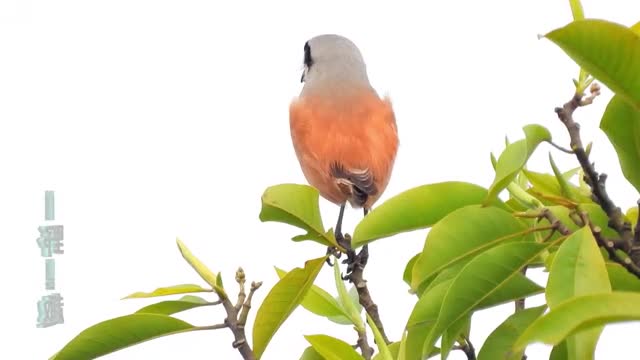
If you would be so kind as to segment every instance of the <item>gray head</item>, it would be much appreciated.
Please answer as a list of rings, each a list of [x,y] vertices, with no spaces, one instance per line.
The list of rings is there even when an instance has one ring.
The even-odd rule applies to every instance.
[[[316,92],[325,92],[329,93],[371,88],[367,75],[366,66],[360,51],[352,41],[340,35],[328,34],[314,37],[306,42],[304,46],[304,68],[301,80],[305,84],[301,93]]]

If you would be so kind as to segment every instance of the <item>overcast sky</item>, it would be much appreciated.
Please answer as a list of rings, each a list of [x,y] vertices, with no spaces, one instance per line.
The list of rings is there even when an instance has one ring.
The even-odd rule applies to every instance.
[[[552,110],[571,98],[577,66],[551,42],[536,37],[571,21],[568,0],[512,1],[505,0],[444,2],[306,1],[76,1],[0,0],[0,230],[4,243],[0,266],[4,334],[12,334],[2,350],[16,359],[46,359],[87,326],[128,313],[157,300],[119,300],[127,294],[182,283],[203,283],[180,256],[174,240],[179,236],[213,271],[222,271],[227,288],[234,294],[233,275],[238,265],[244,266],[249,280],[263,280],[266,286],[256,294],[249,330],[258,305],[277,279],[273,265],[289,270],[325,253],[316,243],[293,243],[289,239],[300,231],[282,224],[259,222],[260,196],[267,186],[286,182],[305,183],[289,140],[288,103],[299,93],[304,41],[321,33],[337,33],[351,38],[362,50],[374,88],[394,101],[401,144],[392,179],[380,202],[413,186],[455,179],[489,186],[494,177],[488,154],[501,152],[505,135],[514,140],[523,137],[522,126],[534,122],[549,127],[557,143],[568,144],[568,136]],[[390,339],[398,340],[416,298],[409,295],[401,276],[407,261],[422,248],[427,231],[418,231],[373,243],[366,277]],[[44,294],[44,261],[35,242],[44,213],[44,190],[55,190],[57,220],[65,226],[64,255],[56,256],[56,288],[64,298],[64,324],[45,329],[36,329],[37,301]],[[103,357],[107,359],[175,359],[185,354],[191,359],[237,359],[229,330],[181,334],[152,341]],[[606,88],[594,104],[577,112],[585,142],[594,141],[592,156],[599,171],[607,172],[610,195],[624,210],[636,203],[637,192],[625,182],[610,144],[597,125],[611,94]],[[335,325],[299,307],[276,335],[262,359],[296,359],[308,345],[301,334],[327,334],[356,342],[351,327]],[[586,15],[631,25],[640,19],[640,3],[636,0],[583,0]],[[610,326],[602,333],[597,359],[628,358],[623,351],[638,337],[639,324]],[[510,304],[474,315],[471,339],[479,350],[487,335],[514,309]],[[222,309],[202,308],[178,316],[199,326],[223,321]],[[529,166],[536,171],[550,171],[546,158],[551,146],[542,145]],[[326,227],[334,226],[338,208],[323,199],[321,207]],[[362,214],[348,208],[343,229],[350,233]],[[566,170],[577,165],[574,157],[555,152],[555,161]],[[533,360],[548,358],[548,346],[531,346],[527,352]],[[332,272],[325,267],[317,282],[333,294]],[[533,272],[536,281],[545,285],[544,275]],[[455,351],[449,359],[465,359]],[[528,303],[540,304],[541,295]],[[29,341],[27,348],[16,340]]]

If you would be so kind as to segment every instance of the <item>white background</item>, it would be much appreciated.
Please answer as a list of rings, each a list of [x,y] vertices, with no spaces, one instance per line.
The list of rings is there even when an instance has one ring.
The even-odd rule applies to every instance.
[[[0,259],[2,358],[46,359],[82,330],[102,320],[130,313],[156,300],[119,300],[125,295],[162,286],[202,281],[181,258],[174,240],[179,236],[213,271],[222,271],[228,291],[234,292],[233,273],[242,264],[250,280],[263,280],[266,286],[256,294],[254,311],[277,279],[273,266],[290,269],[325,253],[316,243],[293,243],[289,239],[300,231],[281,224],[259,222],[260,196],[266,187],[283,182],[305,183],[289,139],[288,104],[299,93],[303,43],[310,37],[323,33],[339,33],[352,39],[362,49],[374,87],[394,100],[401,143],[394,174],[382,201],[416,185],[458,179],[489,187],[493,177],[488,152],[501,152],[505,135],[514,140],[522,137],[522,126],[535,122],[549,127],[558,143],[567,144],[568,138],[552,109],[571,98],[577,66],[550,41],[536,37],[571,21],[568,0],[515,1],[347,2],[205,1],[68,1],[0,0],[0,230],[4,244]],[[373,243],[366,276],[390,338],[397,340],[415,301],[400,278],[407,260],[422,248],[426,231],[419,231]],[[56,257],[57,287],[64,297],[64,324],[45,329],[36,328],[36,302],[44,293],[44,263],[36,244],[37,228],[44,218],[44,190],[55,190],[57,220],[65,226],[65,255]],[[107,359],[238,359],[229,330],[181,334],[152,341],[103,357]],[[623,179],[611,146],[597,124],[611,93],[605,89],[594,105],[577,112],[585,142],[595,141],[592,155],[598,170],[608,173],[610,194],[623,209],[633,206],[639,194]],[[322,333],[356,341],[351,327],[331,324],[299,307],[276,335],[262,359],[297,359],[307,345],[302,335]],[[630,351],[640,329],[637,323],[607,327],[601,337],[596,359],[631,359]],[[638,0],[583,0],[586,15],[631,25],[640,19]],[[474,315],[472,340],[479,349],[488,333],[512,312],[513,304]],[[199,326],[223,320],[222,309],[202,308],[178,316]],[[549,145],[540,146],[529,168],[548,172]],[[334,226],[338,208],[323,200],[321,207],[326,227]],[[529,359],[546,359],[549,347],[536,345],[528,349]],[[565,170],[576,166],[575,158],[556,152],[555,159]],[[322,271],[318,283],[334,293],[329,267]],[[349,209],[344,228],[351,231],[362,213]],[[544,275],[533,273],[537,281],[544,285]],[[449,359],[464,359],[459,352]]]

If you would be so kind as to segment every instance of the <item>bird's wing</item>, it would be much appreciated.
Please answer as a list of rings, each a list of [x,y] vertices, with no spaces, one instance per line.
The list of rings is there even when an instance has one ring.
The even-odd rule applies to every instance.
[[[377,191],[373,175],[368,169],[346,169],[341,163],[335,162],[331,164],[330,169],[331,175],[335,178],[337,183],[341,190],[349,195],[358,206],[363,206],[367,201],[369,196],[375,195]]]

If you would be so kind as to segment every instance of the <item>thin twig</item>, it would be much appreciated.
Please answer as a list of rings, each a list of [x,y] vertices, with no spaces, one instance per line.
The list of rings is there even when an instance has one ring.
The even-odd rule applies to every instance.
[[[240,267],[236,273],[236,280],[240,288],[237,304],[235,305],[231,302],[225,292],[217,288],[215,289],[227,314],[223,325],[231,330],[234,336],[234,340],[232,346],[239,351],[244,360],[255,360],[256,358],[254,353],[247,341],[245,333],[245,324],[248,313],[251,306],[250,302],[254,292],[260,287],[261,283],[253,283],[250,292],[249,297],[245,299],[244,287],[245,279],[244,270]]]
[[[590,161],[582,143],[579,124],[574,121],[573,114],[578,107],[584,106],[592,103],[594,99],[599,93],[600,88],[597,84],[593,83],[591,87],[591,95],[585,98],[583,94],[577,93],[566,103],[561,107],[556,108],[555,111],[559,119],[566,127],[570,137],[570,142],[571,148],[575,154],[584,172],[584,179],[591,189],[593,198],[600,206],[607,215],[609,219],[609,226],[617,232],[625,243],[632,261],[636,264],[640,264],[640,239],[636,242],[632,232],[631,225],[625,218],[620,208],[615,205],[608,195],[605,185],[606,179],[606,174],[598,174]]]
[[[357,331],[358,333],[357,347],[360,348],[362,355],[363,356],[365,360],[369,360],[372,358],[374,351],[370,346],[368,342],[367,337],[366,331]]]
[[[228,326],[227,324],[223,323],[219,324],[212,325],[198,327],[198,329],[203,330],[211,330],[227,328]]]
[[[548,143],[557,149],[568,154],[573,154],[575,153],[571,150],[565,148],[559,145],[552,141],[548,141]]]
[[[594,236],[599,245],[604,247],[608,253],[611,260],[619,264],[624,267],[628,271],[640,279],[640,268],[632,262],[630,258],[623,258],[617,253],[613,241],[606,241],[602,236],[600,227],[594,225],[590,222],[591,229]]]
[[[464,340],[465,343],[461,345],[458,349],[464,352],[467,357],[467,360],[476,360],[476,356],[475,349],[470,340],[463,333],[461,336]]]
[[[236,272],[235,279],[238,284],[239,284],[239,292],[237,302],[235,306],[236,310],[240,310],[245,301],[246,296],[245,289],[245,280],[246,282],[245,274],[242,268],[239,268]]]
[[[389,344],[391,343],[386,334],[378,311],[378,307],[373,300],[369,291],[366,280],[364,279],[363,272],[368,260],[368,248],[366,244],[357,256],[354,251],[350,247],[347,251],[347,261],[349,264],[347,275],[343,278],[354,284],[354,285],[359,296],[359,302],[371,318],[378,329],[385,343]],[[345,234],[344,237],[348,242],[350,244],[351,239],[349,234]]]
[[[262,286],[262,282],[252,282],[249,294],[245,301],[243,302],[241,311],[239,317],[239,325],[240,325],[244,326],[248,317],[248,314],[251,308],[251,302],[254,294],[256,290],[260,288]]]

